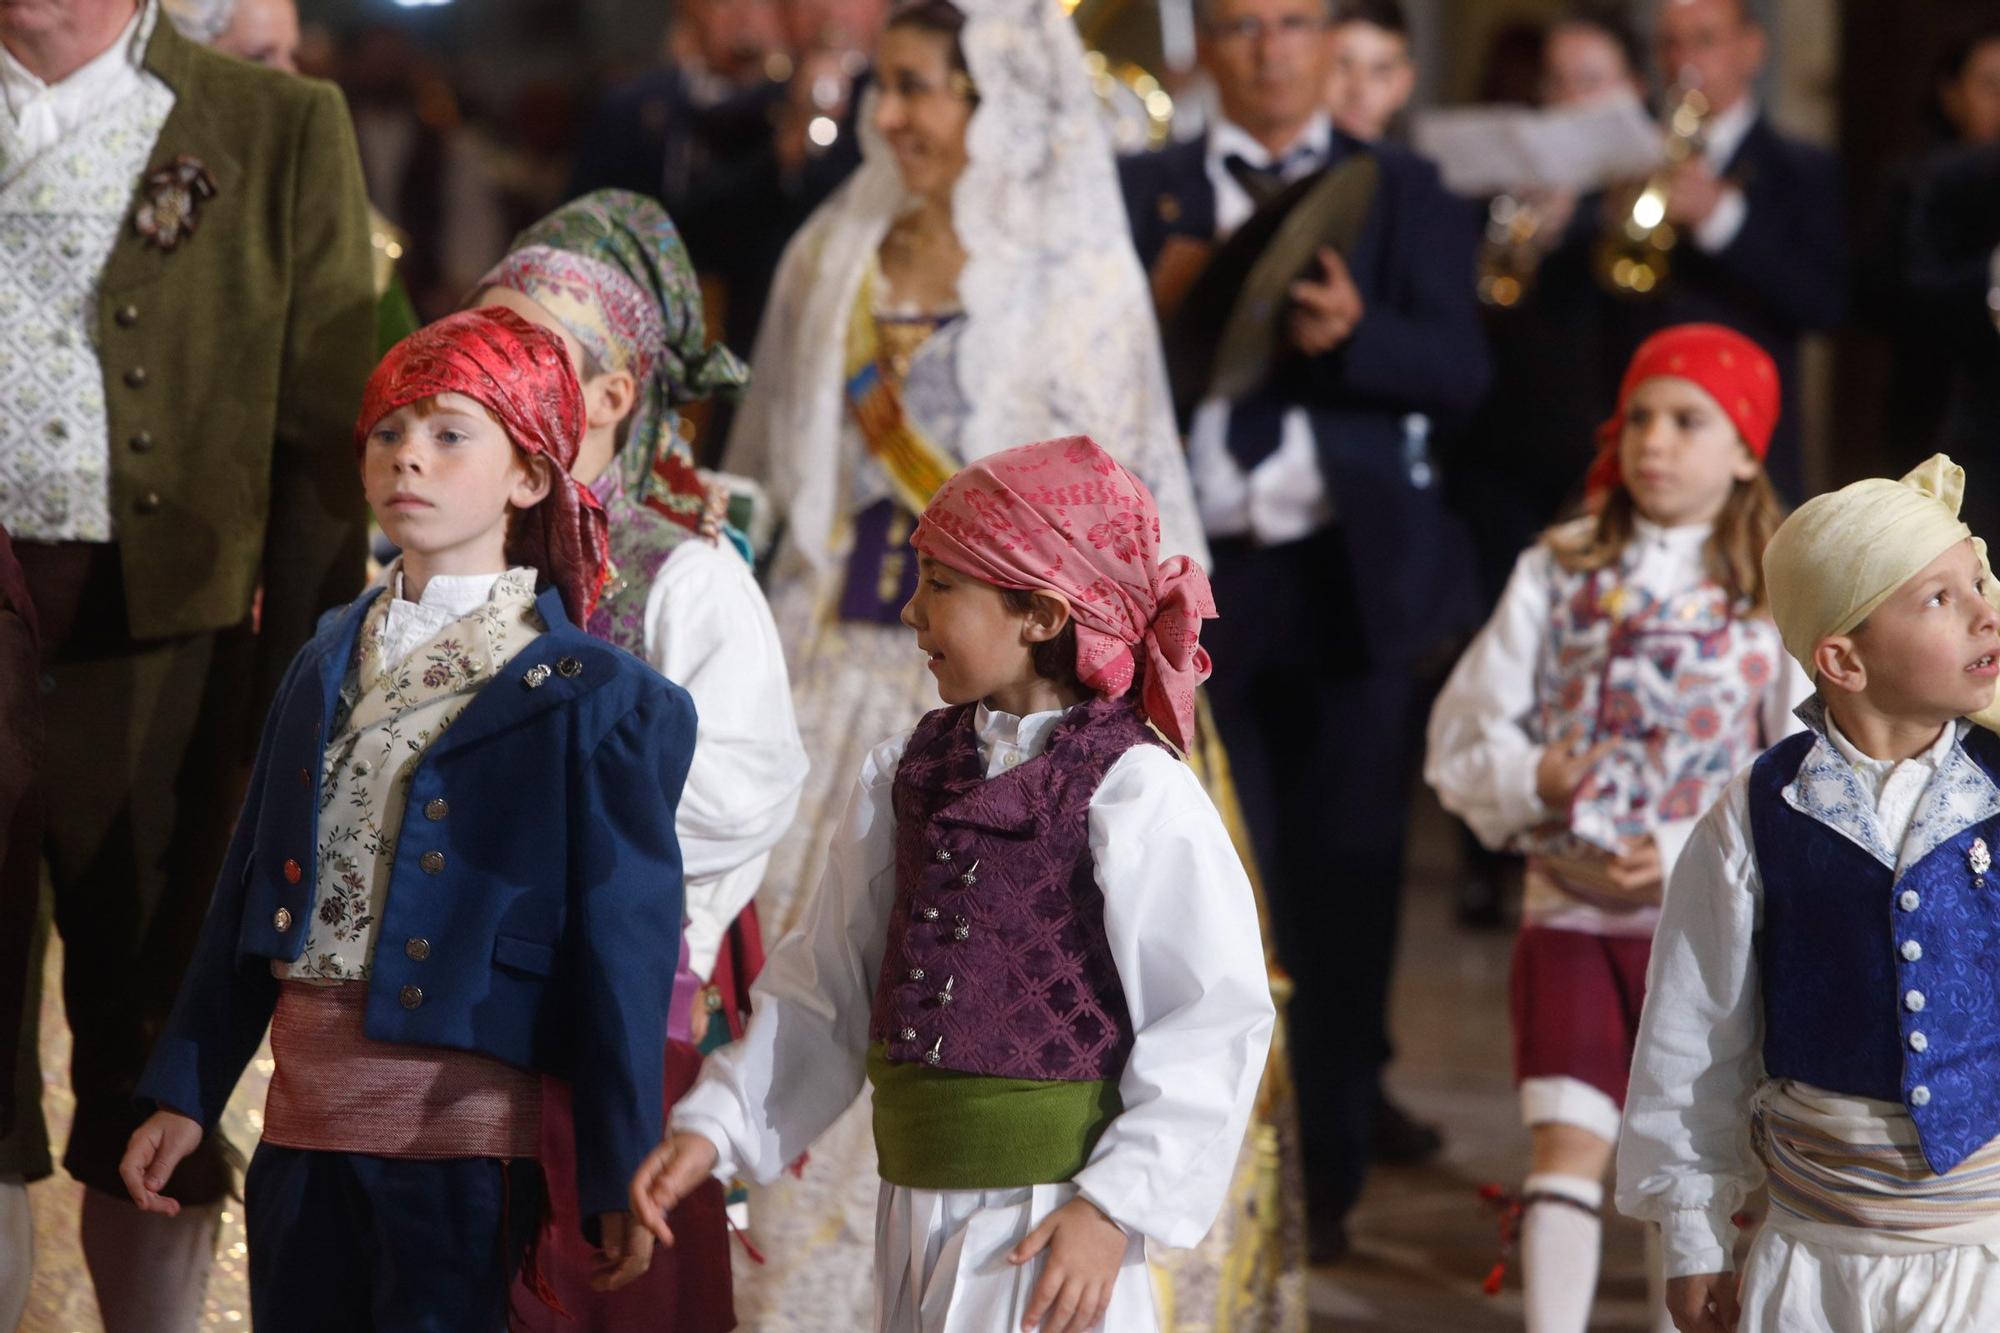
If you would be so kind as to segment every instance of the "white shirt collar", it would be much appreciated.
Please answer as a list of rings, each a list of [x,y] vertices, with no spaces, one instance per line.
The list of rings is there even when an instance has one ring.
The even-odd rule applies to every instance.
[[[1943,765],[1958,737],[1957,723],[1950,723],[1943,727],[1938,737],[1925,751],[1906,760],[1877,759],[1862,752],[1844,735],[1828,710],[1826,717],[1826,735],[1842,758],[1858,771],[1880,777],[1892,772],[1902,763],[1913,762],[1935,770]]]
[[[1746,94],[1735,105],[1711,118],[1704,128],[1705,146],[1702,154],[1712,170],[1719,174],[1726,170],[1759,117],[1760,107],[1754,96]]]
[[[991,762],[995,757],[1012,752],[1021,756],[1014,762],[1021,762],[1039,755],[1046,746],[1050,731],[1056,722],[1064,716],[1065,710],[1059,709],[1040,712],[1021,717],[992,709],[982,702],[975,710],[975,730],[984,756]]]
[[[472,611],[489,600],[493,586],[504,571],[485,574],[461,575],[434,575],[428,580],[420,598],[414,605],[444,613],[447,619],[455,619]],[[411,605],[403,595],[403,573],[399,564],[390,583],[390,593],[401,605]]]
[[[105,50],[55,84],[47,84],[23,65],[0,43],[0,94],[10,115],[17,121],[33,99],[53,93],[68,99],[93,98],[134,71],[142,69],[145,50],[156,16],[157,0],[148,0],[137,8],[116,39]]]
[[[1713,530],[1713,523],[1696,523],[1672,526],[1663,526],[1634,513],[1634,538],[1642,542],[1657,543],[1678,550],[1698,548],[1708,540]]]
[[[1229,156],[1239,156],[1254,167],[1267,167],[1302,148],[1308,149],[1316,160],[1324,158],[1330,148],[1332,133],[1330,117],[1323,111],[1317,111],[1291,143],[1275,155],[1244,129],[1218,115],[1209,132],[1205,155],[1208,164],[1219,165]]]

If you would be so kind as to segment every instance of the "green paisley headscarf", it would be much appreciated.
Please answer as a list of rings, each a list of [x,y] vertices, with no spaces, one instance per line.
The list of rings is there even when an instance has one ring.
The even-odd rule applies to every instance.
[[[603,371],[624,370],[634,375],[640,395],[618,463],[626,497],[697,531],[707,507],[707,492],[679,430],[678,405],[720,393],[734,397],[748,381],[748,368],[726,347],[708,342],[701,295],[691,259],[674,223],[654,200],[626,191],[602,189],[570,202],[520,233],[507,254],[481,281],[480,288],[504,286],[535,300],[557,317]]]

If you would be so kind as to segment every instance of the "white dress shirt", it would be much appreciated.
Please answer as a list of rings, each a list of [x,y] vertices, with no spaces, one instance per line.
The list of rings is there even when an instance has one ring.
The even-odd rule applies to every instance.
[[[1189,767],[1160,747],[1142,743],[1113,762],[1088,806],[1089,847],[1102,896],[1105,928],[1136,1038],[1118,1084],[1123,1109],[1105,1130],[1073,1183],[1082,1195],[1129,1232],[1177,1247],[1193,1245],[1208,1231],[1225,1195],[1266,1058],[1274,1017],[1253,898],[1243,868],[1212,803]],[[699,1084],[674,1107],[672,1127],[708,1137],[720,1151],[716,1175],[770,1181],[850,1105],[862,1087],[871,1008],[897,889],[893,780],[908,739],[907,732],[877,746],[866,762],[831,853],[828,871],[799,928],[774,950],[754,990],[752,1022],[743,1040],[709,1056]],[[1018,718],[980,708],[975,719],[989,778],[1042,751],[1059,711]],[[884,1209],[907,1190],[885,1190]]]
[[[0,99],[12,124],[12,146],[25,157],[42,153],[93,122],[106,109],[141,91],[149,80],[143,69],[144,48],[158,14],[151,3],[137,7],[118,37],[107,49],[55,84],[46,83],[22,64],[0,43]]]
[[[1214,537],[1251,537],[1266,545],[1302,539],[1331,520],[1333,510],[1319,466],[1311,423],[1303,411],[1294,407],[1283,414],[1278,448],[1247,475],[1226,446],[1230,406],[1225,400],[1209,399],[1198,406],[1189,426],[1188,464],[1204,529]],[[1233,155],[1261,168],[1284,162],[1286,179],[1295,180],[1323,167],[1334,133],[1328,115],[1316,113],[1292,144],[1276,156],[1241,127],[1218,116],[1209,130],[1203,165],[1214,191],[1217,240],[1226,239],[1256,211],[1254,201],[1225,165]]]
[[[445,627],[486,602],[502,571],[468,575],[431,575],[417,601],[405,600],[402,568],[399,561],[384,595],[392,597],[385,622],[381,647],[384,670],[393,671],[407,661],[411,654]],[[534,582],[534,571],[524,568],[521,572]]]
[[[1749,768],[1743,770],[1696,829],[1679,860],[1656,936],[1617,1159],[1617,1205],[1621,1211],[1662,1225],[1668,1277],[1730,1270],[1736,1228],[1731,1217],[1765,1174],[1748,1134],[1752,1096],[1764,1080],[1757,936],[1763,922],[1762,886],[1750,824]],[[1870,759],[1853,746],[1828,717],[1827,738],[1870,797],[1885,847],[1900,850],[1926,788],[1948,759],[1965,723],[1947,725],[1926,752],[1900,762]],[[1901,1107],[1870,1102],[1886,1119],[1906,1116]]]

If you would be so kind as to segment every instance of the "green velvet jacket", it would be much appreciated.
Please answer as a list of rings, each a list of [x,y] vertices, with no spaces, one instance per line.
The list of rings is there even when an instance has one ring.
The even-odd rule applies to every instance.
[[[175,91],[176,101],[149,159],[148,174],[187,156],[207,167],[217,191],[199,206],[197,228],[170,251],[153,244],[128,221],[102,273],[99,320],[111,452],[111,499],[134,637],[155,638],[222,628],[244,621],[262,584],[259,700],[268,699],[290,658],[308,638],[321,610],[349,601],[362,583],[366,518],[351,430],[376,344],[368,213],[357,145],[343,98],[335,87],[224,57],[184,39],[162,18],[149,40],[144,64]],[[134,211],[149,193],[143,182],[135,190]]]

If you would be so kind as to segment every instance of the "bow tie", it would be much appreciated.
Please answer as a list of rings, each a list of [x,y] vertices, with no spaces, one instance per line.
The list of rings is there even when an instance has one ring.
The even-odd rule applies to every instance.
[[[1260,208],[1281,193],[1294,181],[1319,164],[1321,155],[1312,148],[1301,145],[1268,165],[1260,166],[1237,154],[1228,154],[1224,160],[1225,169],[1249,196],[1254,206]]]

